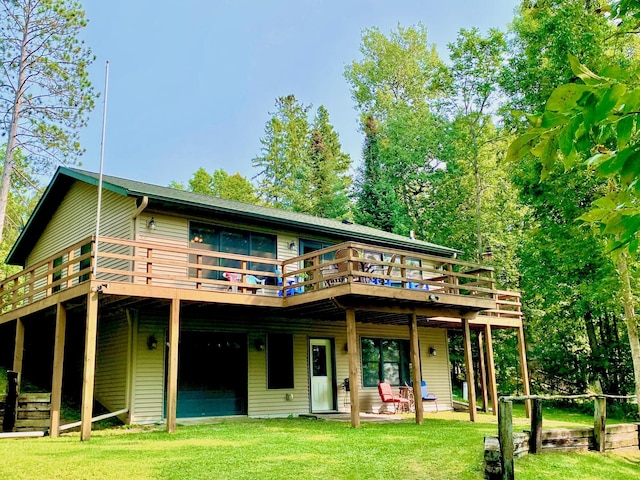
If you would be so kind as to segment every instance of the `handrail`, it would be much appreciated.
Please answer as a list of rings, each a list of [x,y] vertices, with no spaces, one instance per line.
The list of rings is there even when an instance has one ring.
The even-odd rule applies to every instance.
[[[48,257],[0,282],[0,312],[11,311],[91,279],[108,282],[141,284],[232,293],[257,294],[287,297],[325,289],[342,284],[354,284],[385,288],[396,288],[455,296],[474,296],[495,301],[495,307],[481,312],[483,316],[518,320],[522,316],[520,293],[495,289],[494,268],[455,259],[355,242],[345,242],[292,258],[283,260],[213,251],[191,245],[185,246],[102,236],[97,256],[96,277],[92,276],[94,258],[92,253],[95,246],[94,237],[90,236]],[[91,243],[91,252],[81,253],[83,247]]]

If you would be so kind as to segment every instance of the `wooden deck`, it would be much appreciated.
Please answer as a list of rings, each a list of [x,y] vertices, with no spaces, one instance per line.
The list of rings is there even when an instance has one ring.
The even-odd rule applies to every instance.
[[[496,289],[491,267],[440,257],[352,242],[347,242],[283,261],[261,257],[253,257],[210,251],[194,245],[190,248],[114,238],[100,237],[98,245],[91,236],[0,282],[0,324],[50,307],[59,302],[86,295],[93,289],[107,296],[115,303],[133,298],[137,303],[154,299],[176,299],[188,302],[216,303],[231,306],[278,308],[285,315],[333,318],[347,308],[387,316],[415,314],[432,325],[453,328],[459,327],[462,318],[469,319],[472,326],[491,325],[498,328],[516,328],[521,326],[520,293]]]

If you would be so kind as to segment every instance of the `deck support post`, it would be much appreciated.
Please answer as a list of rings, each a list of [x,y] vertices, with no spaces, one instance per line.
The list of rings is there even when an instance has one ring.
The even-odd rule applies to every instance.
[[[485,359],[484,341],[483,340],[484,333],[482,331],[478,333],[479,363],[481,392],[483,404],[482,409],[485,413],[489,411],[488,400],[487,383],[487,379]]]
[[[466,379],[468,386],[469,413],[471,422],[475,422],[477,417],[476,404],[475,377],[473,367],[469,320],[468,318],[462,318],[463,330],[464,357],[465,361]]]
[[[492,414],[497,417],[498,403],[497,384],[492,337],[491,325],[487,323],[485,326],[485,340],[487,360],[488,380],[492,406]]]
[[[49,433],[52,438],[56,438],[59,434],[61,401],[62,391],[63,369],[65,341],[66,325],[66,309],[61,303],[57,303],[54,348],[53,365],[51,400],[50,427]]]
[[[23,320],[19,316],[16,320],[15,339],[15,343],[13,363],[13,371],[20,373],[22,372],[23,357],[24,349],[24,342],[25,328]]]
[[[180,300],[176,298],[171,300],[169,324],[169,345],[168,364],[167,387],[167,424],[166,428],[168,433],[176,432],[178,375],[178,359],[179,337],[180,311]]]
[[[357,337],[355,311],[354,309],[346,309],[347,341],[349,365],[350,404],[351,424],[353,428],[360,428],[359,403],[359,383],[358,374],[359,352]]]
[[[517,330],[518,346],[520,359],[521,373],[523,385],[523,392],[525,396],[530,396],[530,391],[529,378],[527,362],[526,349],[523,326],[521,324]],[[531,400],[525,400],[525,409],[527,418],[531,418]]]
[[[415,411],[415,420],[418,425],[423,425],[423,406],[421,390],[421,367],[419,347],[417,321],[417,315],[413,312],[409,317],[410,351],[412,370],[412,375],[413,391]]]
[[[87,296],[85,339],[84,364],[82,393],[81,410],[81,441],[89,441],[91,436],[92,416],[94,396],[95,371],[96,355],[98,305],[98,291],[91,291]]]

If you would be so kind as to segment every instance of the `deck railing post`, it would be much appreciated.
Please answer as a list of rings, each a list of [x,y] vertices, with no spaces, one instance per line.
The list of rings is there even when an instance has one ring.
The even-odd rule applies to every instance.
[[[146,284],[152,284],[153,263],[153,251],[151,248],[147,248],[147,252],[146,273],[147,273],[146,280]]]
[[[203,256],[201,255],[196,255],[196,263],[200,265],[202,264],[203,260]],[[198,268],[196,271],[196,278],[202,278],[202,269]],[[196,282],[196,289],[201,289],[202,287],[202,282]]]
[[[533,402],[531,418],[531,430],[529,442],[530,453],[535,454],[540,452],[542,448],[542,399],[533,399]]]
[[[512,413],[512,402],[500,398],[498,412],[498,428],[500,448],[500,455],[502,476],[501,480],[514,480],[514,455]]]
[[[598,397],[594,399],[594,433],[595,447],[596,451],[603,453],[605,451],[606,433],[606,397]]]
[[[73,274],[74,261],[74,250],[72,249],[67,252],[67,257],[68,263],[66,275],[67,279],[66,284],[66,288],[71,288],[72,284],[72,280],[71,278]]]

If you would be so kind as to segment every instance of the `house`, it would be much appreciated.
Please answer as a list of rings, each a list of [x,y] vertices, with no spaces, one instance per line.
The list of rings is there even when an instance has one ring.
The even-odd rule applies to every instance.
[[[359,426],[359,412],[378,411],[383,407],[376,388],[381,380],[399,386],[415,384],[416,421],[422,423],[423,406],[420,397],[420,381],[424,379],[444,410],[452,408],[447,329],[463,329],[469,383],[474,384],[470,329],[478,330],[486,348],[481,348],[483,405],[497,400],[491,329],[510,328],[518,332],[524,391],[529,393],[519,293],[497,290],[491,267],[460,261],[453,249],[357,225],[191,193],[105,175],[102,185],[99,231],[96,236],[99,175],[91,172],[59,167],[8,257],[8,263],[22,266],[24,270],[2,281],[0,327],[15,326],[13,369],[28,376],[40,374],[49,379],[52,395],[51,436],[59,435],[61,393],[78,395],[82,406],[82,440],[90,437],[94,400],[127,423],[166,422],[168,431],[176,429],[176,419],[234,415],[255,417],[350,411],[353,426]],[[470,389],[471,419],[475,418],[475,389]]]

